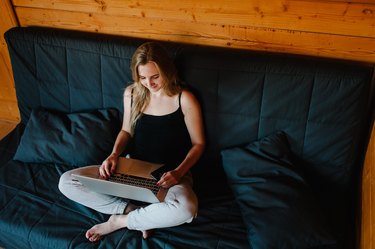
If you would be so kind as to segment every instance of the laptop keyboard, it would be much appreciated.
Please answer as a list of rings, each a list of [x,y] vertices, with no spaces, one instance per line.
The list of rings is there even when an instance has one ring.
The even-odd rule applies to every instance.
[[[157,181],[158,180],[144,178],[135,176],[128,175],[126,174],[116,173],[112,175],[111,175],[109,179],[107,180],[114,182],[126,184],[138,187],[141,187],[149,189],[156,195],[158,192],[160,188],[156,185]]]

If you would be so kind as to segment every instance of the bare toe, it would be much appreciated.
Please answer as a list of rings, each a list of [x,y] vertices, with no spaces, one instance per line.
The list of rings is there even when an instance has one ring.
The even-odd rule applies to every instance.
[[[107,222],[95,225],[86,232],[86,238],[91,242],[96,242],[100,240],[104,235],[111,233],[119,229],[126,227],[127,221],[127,216],[125,215],[112,215]]]
[[[99,242],[97,241],[101,240],[102,236],[101,236],[98,234],[94,234],[87,239],[91,242]]]

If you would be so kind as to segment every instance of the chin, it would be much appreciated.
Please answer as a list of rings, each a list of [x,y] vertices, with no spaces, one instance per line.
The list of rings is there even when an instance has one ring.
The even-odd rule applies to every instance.
[[[148,88],[150,92],[156,93],[157,92],[161,90],[161,87],[156,87],[158,88]]]

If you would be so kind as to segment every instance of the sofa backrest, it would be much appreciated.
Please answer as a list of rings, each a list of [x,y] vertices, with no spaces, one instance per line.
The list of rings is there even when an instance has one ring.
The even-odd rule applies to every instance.
[[[355,201],[358,196],[358,184],[368,133],[373,90],[372,85],[372,68],[352,63],[270,54],[261,54],[248,51],[165,43],[163,43],[175,59],[181,78],[190,86],[201,102],[204,115],[208,145],[204,157],[194,169],[202,190],[221,192],[219,185],[226,185],[221,166],[220,149],[247,143],[279,130],[286,132],[293,151],[297,156],[317,194],[331,212],[335,221],[340,222],[344,225],[353,224]],[[5,34],[11,57],[22,124],[26,124],[33,108],[42,107],[67,112],[76,112],[93,109],[114,107],[123,112],[122,99],[123,89],[131,82],[130,61],[134,51],[143,41],[137,39],[40,28],[13,28]]]
[[[203,105],[210,147],[215,157],[224,148],[248,143],[279,130],[287,132],[293,152],[303,161],[303,165],[311,176],[315,176],[316,184],[324,189],[328,185],[344,189],[353,183],[353,172],[361,168],[358,160],[363,152],[364,136],[368,130],[371,86],[372,68],[336,61],[325,61],[317,59],[258,54],[247,51],[226,50],[213,48],[188,47],[180,51],[176,59],[183,78],[196,89]]]

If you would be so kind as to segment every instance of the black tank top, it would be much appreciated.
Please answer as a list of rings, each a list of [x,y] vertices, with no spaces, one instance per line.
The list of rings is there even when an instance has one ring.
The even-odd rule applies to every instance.
[[[166,115],[156,116],[143,113],[141,117],[137,120],[132,141],[132,147],[130,155],[133,158],[156,163],[161,163],[166,164],[167,168],[166,170],[171,170],[177,167],[184,159],[191,146],[191,141],[184,119],[184,115],[182,111],[180,102],[181,94],[179,96],[179,108],[174,112]]]

